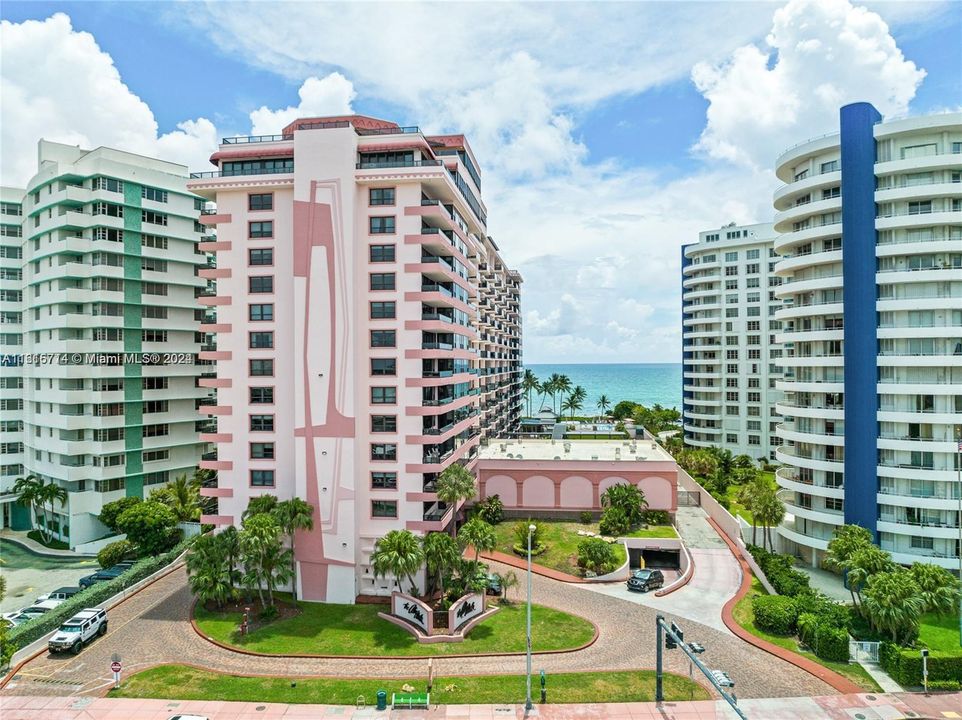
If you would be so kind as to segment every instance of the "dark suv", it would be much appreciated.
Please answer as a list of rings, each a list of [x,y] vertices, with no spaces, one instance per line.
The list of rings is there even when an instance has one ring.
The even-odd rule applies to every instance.
[[[81,578],[78,583],[81,588],[87,588],[99,582],[111,580],[119,576],[133,565],[133,561],[125,561],[106,569],[102,569],[90,575]]]
[[[646,569],[642,569],[633,571],[627,582],[627,589],[633,591],[644,592],[663,587],[664,583],[664,575],[660,570]]]

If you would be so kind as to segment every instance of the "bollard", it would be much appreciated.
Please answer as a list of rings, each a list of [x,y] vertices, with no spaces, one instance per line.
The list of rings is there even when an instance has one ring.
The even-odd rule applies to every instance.
[[[382,690],[378,690],[376,694],[376,710],[381,711],[386,710],[387,704],[387,695],[386,691]]]

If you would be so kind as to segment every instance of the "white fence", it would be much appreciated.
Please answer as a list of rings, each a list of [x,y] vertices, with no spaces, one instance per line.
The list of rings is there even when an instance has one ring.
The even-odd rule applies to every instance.
[[[864,662],[879,663],[879,642],[849,640],[849,654],[850,662],[857,663]]]

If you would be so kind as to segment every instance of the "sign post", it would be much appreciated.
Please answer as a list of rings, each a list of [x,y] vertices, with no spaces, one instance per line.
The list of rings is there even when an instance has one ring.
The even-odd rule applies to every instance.
[[[122,666],[119,654],[113,654],[110,668],[113,674],[114,685],[115,689],[120,687]]]

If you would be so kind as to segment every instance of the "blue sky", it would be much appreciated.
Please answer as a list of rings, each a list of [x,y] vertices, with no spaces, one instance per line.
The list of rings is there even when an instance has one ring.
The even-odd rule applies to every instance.
[[[3,76],[6,99],[3,109],[3,183],[20,185],[29,177],[32,149],[39,135],[74,143],[119,145],[183,162],[199,170],[219,136],[279,129],[291,115],[353,110],[435,130],[465,130],[482,162],[492,235],[525,277],[526,356],[530,362],[675,361],[680,353],[678,248],[704,229],[729,222],[767,221],[771,217],[772,159],[782,147],[832,129],[839,103],[869,99],[888,116],[957,108],[962,104],[962,4],[947,2],[873,2],[867,9],[844,0],[792,0],[786,3],[470,4],[333,5],[317,3],[3,2]],[[836,102],[813,101],[818,86],[833,87]],[[57,12],[70,20],[47,20]]]

